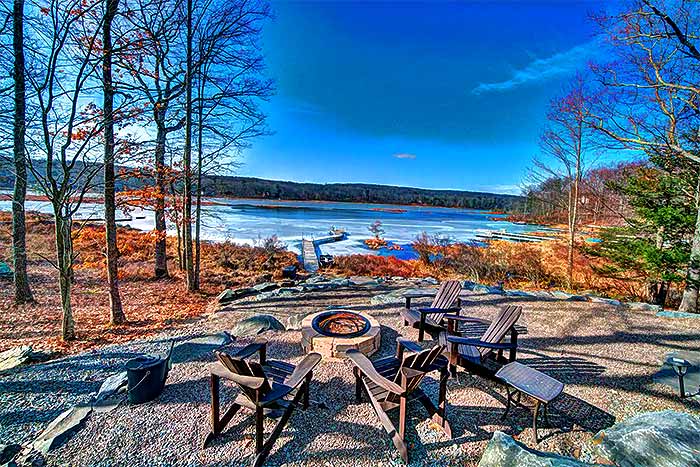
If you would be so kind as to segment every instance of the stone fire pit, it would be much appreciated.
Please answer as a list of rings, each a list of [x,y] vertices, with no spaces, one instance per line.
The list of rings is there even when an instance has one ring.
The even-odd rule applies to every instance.
[[[343,309],[331,309],[309,315],[305,317],[301,324],[302,346],[306,352],[318,352],[324,357],[343,358],[347,350],[355,348],[366,355],[371,355],[379,349],[381,341],[380,326],[376,319],[367,314]]]

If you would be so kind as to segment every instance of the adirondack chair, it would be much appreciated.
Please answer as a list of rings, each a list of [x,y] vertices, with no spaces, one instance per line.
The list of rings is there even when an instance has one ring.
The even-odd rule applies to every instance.
[[[429,332],[433,336],[445,331],[446,327],[442,324],[444,316],[449,313],[459,315],[460,311],[460,307],[454,305],[458,300],[462,287],[460,281],[452,280],[442,282],[434,299],[429,308],[405,308],[400,311],[401,315],[404,320],[404,325],[408,325],[419,330],[418,341],[423,341],[425,332]]]
[[[356,398],[358,402],[362,400],[362,391],[366,394],[384,428],[391,437],[405,463],[409,462],[405,434],[407,403],[411,399],[418,399],[425,407],[433,419],[451,439],[451,427],[446,419],[446,384],[449,377],[447,369],[447,360],[440,354],[445,350],[441,345],[424,350],[414,343],[399,337],[395,356],[385,358],[372,363],[367,357],[357,350],[347,350],[346,355],[355,364],[354,371],[356,382]],[[420,384],[426,374],[436,370],[440,371],[440,388],[437,408],[421,388]],[[395,409],[399,411],[398,430],[387,414]]]
[[[308,408],[310,382],[312,378],[312,371],[322,358],[319,353],[310,353],[296,366],[283,362],[266,359],[266,340],[259,340],[233,353],[222,351],[215,352],[219,361],[211,367],[211,431],[204,440],[204,448],[220,433],[241,407],[254,411],[256,424],[255,457],[252,465],[257,467],[262,465],[301,398],[304,409]],[[225,414],[220,419],[219,384],[221,378],[232,381],[238,386],[241,391]],[[278,419],[276,426],[266,441],[264,441],[263,422],[265,417]],[[256,353],[259,353],[259,362],[247,360]]]
[[[447,322],[447,332],[440,334],[439,343],[446,346],[448,350],[450,367],[450,373],[455,376],[457,365],[471,372],[495,380],[495,374],[503,364],[515,361],[517,354],[517,348],[518,328],[516,324],[522,313],[522,306],[507,306],[500,311],[495,320],[491,322],[472,317],[449,315],[444,316]],[[480,329],[486,328],[480,338],[463,337],[462,334],[467,334],[470,326]],[[507,358],[502,354],[506,349],[509,353]],[[464,332],[460,331],[460,323],[465,327]],[[510,339],[506,343],[505,338],[510,332]]]

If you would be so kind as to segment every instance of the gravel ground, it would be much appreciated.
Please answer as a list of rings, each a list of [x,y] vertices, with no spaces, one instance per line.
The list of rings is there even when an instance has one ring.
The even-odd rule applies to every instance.
[[[600,304],[520,299],[474,293],[465,304],[464,314],[490,318],[506,303],[521,304],[525,310],[520,322],[528,327],[528,334],[520,337],[519,361],[539,368],[566,384],[565,394],[551,405],[552,429],[540,429],[541,441],[535,447],[529,412],[517,408],[502,422],[504,389],[462,372],[448,384],[448,417],[455,437],[451,440],[427,422],[427,415],[419,403],[409,405],[408,433],[411,465],[476,465],[493,431],[501,430],[540,450],[574,455],[591,435],[615,422],[639,412],[666,409],[700,411],[698,401],[681,402],[670,388],[653,382],[652,376],[668,351],[700,348],[699,320],[658,318],[649,312],[632,312]],[[239,412],[221,436],[207,450],[200,447],[208,428],[209,393],[207,364],[212,361],[210,349],[192,347],[172,369],[164,392],[156,401],[138,406],[122,405],[110,413],[92,413],[80,431],[46,457],[49,465],[198,465],[248,465],[253,451],[253,424],[247,412]],[[242,302],[226,311],[158,338],[109,347],[46,364],[29,367],[18,373],[0,377],[0,443],[31,441],[51,419],[75,403],[87,402],[105,377],[121,369],[126,360],[139,352],[166,352],[168,340],[230,329],[238,318],[254,312],[284,315],[317,311],[331,304],[341,304],[373,314],[382,325],[382,347],[376,358],[393,353],[397,335],[417,339],[417,331],[403,327],[398,315],[400,305],[370,306],[369,296],[390,290],[369,287],[342,289],[258,302]],[[268,465],[304,466],[355,465],[403,465],[368,402],[355,403],[351,366],[345,361],[322,362],[316,369],[311,390],[312,406],[306,411],[297,409],[268,459]],[[269,332],[268,357],[296,361],[302,358],[299,331]],[[437,380],[429,377],[424,383],[427,394],[437,399]],[[236,392],[229,384],[222,392],[224,405]],[[248,340],[238,340],[231,347],[243,346]]]

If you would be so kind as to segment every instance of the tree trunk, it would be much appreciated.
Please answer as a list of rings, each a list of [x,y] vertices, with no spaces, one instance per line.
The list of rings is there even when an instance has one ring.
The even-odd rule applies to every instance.
[[[164,170],[165,170],[165,148],[166,140],[165,117],[165,112],[161,109],[157,110],[156,123],[157,128],[155,154],[156,180],[156,186],[157,194],[155,212],[155,228],[157,236],[155,246],[155,278],[162,278],[168,276],[166,247],[166,235],[165,206],[166,186]]]
[[[17,304],[32,302],[33,298],[30,287],[27,274],[26,231],[25,214],[24,210],[27,187],[27,172],[25,154],[25,109],[26,105],[25,94],[25,71],[23,39],[23,22],[24,0],[14,0],[13,17],[14,84],[14,157],[15,175],[12,209],[13,214],[12,223],[14,280],[14,299]]]
[[[200,236],[201,227],[202,176],[203,152],[203,105],[205,81],[206,77],[203,69],[200,73],[198,89],[198,117],[197,152],[198,156],[197,169],[196,200],[195,217],[195,247],[194,270],[194,278],[196,289],[199,290],[200,286],[201,245]]]
[[[668,292],[668,284],[664,281],[660,281],[649,284],[649,294],[651,303],[663,307],[666,301],[667,296]]]
[[[192,73],[193,69],[192,56],[193,28],[192,21],[193,9],[192,0],[187,0],[187,59],[186,82],[186,91],[185,140],[183,158],[184,183],[183,192],[183,214],[182,218],[183,228],[183,238],[185,258],[185,265],[188,291],[192,291],[197,290],[194,275],[192,243],[192,224],[191,220],[192,210],[192,178],[191,163],[192,141]]]
[[[695,227],[691,249],[690,260],[688,266],[686,278],[686,283],[681,302],[679,307],[679,311],[693,313],[699,313],[698,304],[700,284],[700,211],[699,209]]]
[[[103,27],[103,48],[104,52],[103,73],[103,106],[105,118],[104,133],[104,198],[107,262],[107,278],[109,293],[110,317],[110,324],[120,324],[126,321],[120,297],[118,281],[118,258],[117,235],[115,215],[116,206],[115,193],[114,138],[114,117],[113,113],[114,93],[112,82],[112,51],[111,28],[112,22],[117,12],[119,0],[106,0],[106,9]]]
[[[60,206],[54,206],[56,246],[57,262],[59,277],[59,284],[62,312],[61,338],[65,341],[75,340],[75,325],[72,313],[71,299],[72,271],[72,255],[71,220],[69,216],[63,217]]]
[[[195,221],[195,240],[194,275],[195,289],[199,291],[200,281],[201,247],[200,233],[201,229],[201,218],[202,208],[201,204],[202,198],[201,188],[202,178],[202,137],[201,122],[198,137],[198,158],[196,194]]]

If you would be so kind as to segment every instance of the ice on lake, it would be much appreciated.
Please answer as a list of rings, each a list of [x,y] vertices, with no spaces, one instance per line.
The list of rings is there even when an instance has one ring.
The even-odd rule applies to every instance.
[[[348,234],[346,240],[320,245],[324,254],[341,255],[372,252],[362,242],[373,235],[367,228],[376,220],[380,221],[385,232],[384,238],[403,247],[404,251],[382,250],[378,253],[407,258],[416,256],[409,246],[421,232],[440,235],[454,241],[476,241],[479,232],[504,229],[512,233],[525,233],[537,230],[537,226],[491,220],[495,215],[484,211],[448,208],[378,204],[262,200],[230,200],[218,199],[206,199],[213,203],[203,206],[202,238],[206,240],[221,241],[227,240],[239,243],[254,244],[275,234],[291,251],[300,252],[301,238],[315,238],[327,236],[331,227],[345,230]],[[136,209],[128,214],[132,219],[119,223],[143,230],[153,230],[153,212]],[[102,218],[102,206],[98,203],[84,203],[76,218],[98,220]],[[49,202],[27,201],[25,209],[51,213]],[[10,200],[0,200],[0,210],[11,210]],[[173,225],[169,224],[169,229],[174,234]]]

